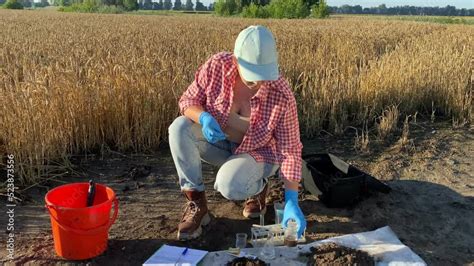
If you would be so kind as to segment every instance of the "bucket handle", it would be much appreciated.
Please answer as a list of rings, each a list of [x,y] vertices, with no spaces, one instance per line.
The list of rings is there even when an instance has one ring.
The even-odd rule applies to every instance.
[[[52,219],[54,219],[59,226],[64,230],[66,231],[70,231],[77,234],[86,235],[93,235],[103,231],[108,231],[115,221],[117,217],[118,213],[118,201],[116,197],[114,197],[113,200],[114,208],[114,212],[113,216],[111,220],[109,218],[109,222],[96,228],[88,230],[78,229],[73,228],[69,226],[62,224],[53,216],[50,210],[50,208],[54,209],[58,212],[58,207],[51,205],[46,204],[45,206],[49,213]]]

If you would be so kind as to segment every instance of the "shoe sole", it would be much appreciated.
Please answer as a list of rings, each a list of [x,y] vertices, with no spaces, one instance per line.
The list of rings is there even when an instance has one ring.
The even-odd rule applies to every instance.
[[[195,231],[191,233],[182,233],[178,231],[177,238],[178,240],[183,241],[195,239],[199,237],[202,233],[202,227],[207,225],[209,224],[211,219],[210,218],[209,213],[206,213],[203,217],[201,221],[201,223]]]
[[[259,218],[261,214],[265,215],[266,213],[267,208],[265,206],[264,208],[261,212],[255,213],[250,213],[245,211],[245,208],[243,211],[243,215],[244,217],[253,219],[255,218]]]

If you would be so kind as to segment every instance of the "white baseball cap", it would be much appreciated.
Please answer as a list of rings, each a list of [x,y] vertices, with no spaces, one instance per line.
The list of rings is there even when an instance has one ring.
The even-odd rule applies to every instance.
[[[275,39],[270,31],[266,27],[259,25],[252,25],[241,31],[236,40],[234,50],[234,54],[237,60],[242,77],[247,81],[277,80],[279,75],[278,64],[278,58]]]

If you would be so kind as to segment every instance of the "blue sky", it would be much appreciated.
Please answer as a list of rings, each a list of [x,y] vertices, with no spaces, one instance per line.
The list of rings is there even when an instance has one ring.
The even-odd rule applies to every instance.
[[[386,4],[388,7],[393,6],[411,5],[416,6],[438,6],[443,7],[447,5],[454,6],[458,8],[467,8],[471,9],[474,8],[474,0],[385,0],[387,1],[379,0],[327,0],[328,5],[333,6],[340,6],[345,4],[354,5],[360,5],[364,7],[370,7],[377,6],[381,4]],[[207,6],[209,3],[214,2],[214,0],[199,0]]]

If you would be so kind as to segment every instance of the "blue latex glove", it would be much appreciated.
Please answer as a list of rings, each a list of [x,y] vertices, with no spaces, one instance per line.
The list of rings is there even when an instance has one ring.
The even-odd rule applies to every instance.
[[[296,221],[298,227],[297,230],[298,238],[300,238],[304,231],[306,227],[306,221],[304,215],[301,210],[298,204],[298,191],[290,190],[286,189],[285,192],[285,202],[286,200],[284,211],[282,225],[283,228],[286,228],[289,220],[292,219]]]
[[[207,141],[211,143],[215,143],[222,140],[225,140],[226,138],[225,134],[224,134],[215,118],[209,113],[207,112],[202,112],[200,116],[199,117],[199,122],[202,126],[202,132]]]

